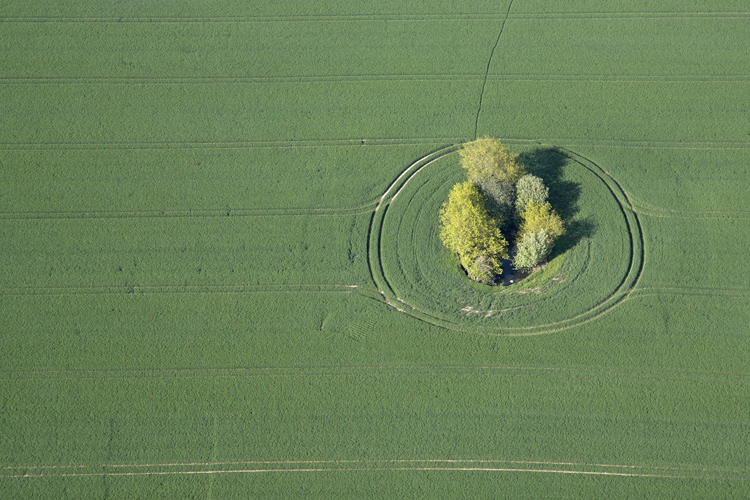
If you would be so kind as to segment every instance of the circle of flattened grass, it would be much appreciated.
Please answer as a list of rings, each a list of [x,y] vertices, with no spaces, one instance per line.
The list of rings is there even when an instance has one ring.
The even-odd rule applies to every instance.
[[[572,153],[568,156],[557,149],[535,149],[524,153],[529,171],[541,175],[549,184],[553,206],[561,212],[568,224],[568,233],[559,240],[547,268],[510,287],[493,287],[476,284],[467,278],[451,253],[445,249],[439,238],[438,213],[453,185],[465,179],[454,149],[436,156],[428,163],[411,173],[387,207],[379,225],[378,252],[383,278],[394,297],[385,297],[404,312],[425,321],[451,329],[478,333],[515,335],[544,333],[568,327],[594,317],[619,303],[633,286],[640,271],[639,248],[640,230],[634,215],[626,210],[613,180]]]

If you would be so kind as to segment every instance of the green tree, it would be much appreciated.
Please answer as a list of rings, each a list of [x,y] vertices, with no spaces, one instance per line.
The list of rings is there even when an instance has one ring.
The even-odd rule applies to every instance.
[[[532,268],[542,262],[548,256],[551,249],[551,242],[546,230],[543,229],[534,233],[528,233],[517,243],[515,257],[514,255],[513,266],[516,270]]]
[[[481,191],[486,197],[487,208],[492,216],[497,220],[499,226],[505,231],[509,230],[514,220],[514,214],[513,209],[516,197],[514,184],[498,181],[495,177],[490,177],[479,182],[478,185]]]
[[[500,264],[501,259],[507,258],[507,243],[497,223],[491,216],[485,206],[485,198],[476,186],[470,182],[455,184],[448,196],[448,200],[442,207],[439,215],[441,226],[439,236],[446,247],[457,254],[463,266],[473,280],[488,283],[496,275],[501,274],[502,270]]]
[[[563,222],[559,215],[554,211],[549,203],[541,204],[533,200],[528,203],[528,205],[522,215],[522,220],[517,241],[522,241],[525,236],[530,233],[537,233],[542,230],[546,231],[551,243],[564,232]]]
[[[494,178],[499,182],[514,185],[525,172],[523,167],[518,161],[518,156],[512,153],[497,139],[486,137],[465,143],[459,151],[461,162],[461,166],[467,170],[467,178],[477,185],[490,178]]]
[[[516,185],[516,192],[517,194],[515,202],[517,214],[522,215],[530,202],[534,201],[540,205],[544,205],[547,201],[549,192],[542,179],[531,174],[526,174],[519,179]]]

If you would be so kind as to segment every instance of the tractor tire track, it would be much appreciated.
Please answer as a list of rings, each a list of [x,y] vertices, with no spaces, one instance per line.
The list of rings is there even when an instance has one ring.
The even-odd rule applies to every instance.
[[[159,150],[200,149],[259,149],[263,148],[282,149],[321,147],[339,147],[397,146],[455,144],[464,141],[467,137],[407,137],[395,138],[367,137],[365,146],[362,143],[363,138],[238,141],[166,141],[144,142],[72,142],[0,143],[0,151],[60,151],[83,150],[87,151],[106,150]],[[566,138],[547,139],[550,144],[565,144],[569,147],[574,146],[617,148],[660,149],[714,150],[738,150],[750,149],[750,141],[648,141],[633,139],[616,140],[610,139]],[[508,144],[533,144],[539,142],[535,139],[524,137],[507,137],[502,140]]]
[[[370,14],[336,14],[265,15],[249,16],[105,16],[8,16],[0,17],[0,22],[11,23],[114,23],[212,23],[245,24],[289,22],[350,22],[354,21],[375,22],[399,21],[405,22],[454,21],[497,21],[508,18],[519,20],[565,20],[578,19],[582,20],[653,19],[671,19],[680,20],[690,18],[704,19],[713,18],[719,19],[728,18],[742,19],[750,17],[750,12],[746,11],[602,11],[552,12],[521,12],[502,17],[495,12],[475,13],[438,13]]]
[[[116,210],[50,211],[18,212],[0,212],[0,220],[37,220],[60,219],[123,219],[146,218],[202,218],[247,217],[327,216],[344,216],[359,215],[372,212],[378,201],[374,200],[369,203],[347,207],[313,208],[263,208],[251,209],[247,208],[227,209],[143,210]]]
[[[563,461],[489,459],[394,459],[267,460],[132,464],[17,466],[0,474],[0,478],[10,478],[124,476],[220,474],[244,473],[317,472],[387,472],[435,471],[541,473],[675,479],[729,480],[747,481],[749,471],[740,467],[729,468],[595,463]]]
[[[144,295],[167,294],[236,294],[259,293],[353,293],[359,290],[360,285],[348,284],[290,284],[286,285],[276,284],[262,284],[258,285],[244,284],[211,284],[209,285],[167,285],[77,286],[47,287],[8,287],[0,288],[0,296],[43,296],[66,295]],[[364,286],[363,294],[367,292]]]
[[[0,370],[0,381],[110,380],[133,379],[155,380],[162,379],[245,378],[348,377],[454,376],[463,375],[501,377],[542,377],[573,378],[591,380],[638,380],[700,384],[750,385],[750,374],[711,372],[616,368],[547,366],[461,365],[435,365],[418,364],[414,365],[313,366],[309,367],[294,366],[262,367],[208,367],[96,369]]]
[[[558,74],[550,73],[516,74],[511,73],[497,74],[436,74],[367,74],[327,75],[288,75],[247,77],[233,76],[154,77],[136,76],[108,77],[54,77],[0,77],[0,85],[174,85],[205,85],[291,83],[331,83],[397,81],[453,81],[457,82],[472,81],[527,81],[580,82],[584,83],[599,82],[628,83],[673,83],[677,82],[694,83],[743,83],[750,82],[750,74],[724,75],[667,75],[630,74],[624,75],[598,74]]]
[[[642,273],[645,255],[643,235],[639,219],[627,195],[616,180],[603,169],[591,160],[565,148],[544,142],[535,141],[531,143],[555,148],[564,156],[577,163],[600,179],[618,204],[629,234],[630,258],[627,270],[616,289],[606,298],[588,310],[562,320],[525,327],[485,327],[468,324],[432,314],[405,301],[395,292],[382,265],[381,244],[380,236],[387,211],[387,207],[394,198],[389,198],[387,204],[378,206],[371,219],[368,235],[368,262],[370,262],[370,272],[385,303],[400,312],[431,325],[453,331],[492,335],[524,336],[544,334],[559,331],[594,320],[621,303],[635,287]],[[415,175],[431,163],[456,151],[458,146],[452,145],[423,157],[406,169],[383,196],[383,202],[394,185],[404,178],[406,172],[411,172],[404,185]],[[403,185],[396,192],[401,192]]]
[[[491,65],[492,60],[496,49],[498,45],[503,32],[504,28],[509,16],[513,1],[514,0],[510,0],[507,10],[494,45],[490,53],[487,64],[481,89],[479,99],[478,109],[477,110],[475,120],[474,139],[477,139],[478,122],[483,102],[483,98],[487,80]]]

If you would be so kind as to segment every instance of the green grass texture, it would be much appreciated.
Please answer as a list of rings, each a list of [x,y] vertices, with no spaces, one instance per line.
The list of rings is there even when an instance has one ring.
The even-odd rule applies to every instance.
[[[750,11],[744,1],[471,1],[100,2],[0,2],[0,497],[17,499],[188,498],[745,498],[750,496],[750,251],[750,109]],[[457,145],[483,135],[498,137],[550,186],[550,202],[568,224],[545,269],[509,287],[488,287],[470,282],[439,241],[437,213],[451,186],[462,178]]]

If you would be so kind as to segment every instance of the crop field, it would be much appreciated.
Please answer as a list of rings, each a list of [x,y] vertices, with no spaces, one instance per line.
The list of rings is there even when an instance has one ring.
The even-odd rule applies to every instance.
[[[192,498],[750,498],[750,41],[750,7],[745,0],[637,0],[299,1],[0,1],[0,499]],[[438,239],[438,211],[453,184],[464,178],[457,151],[461,143],[482,136],[498,137],[551,188],[551,203],[568,224],[545,269],[509,287],[487,287],[469,281]]]

